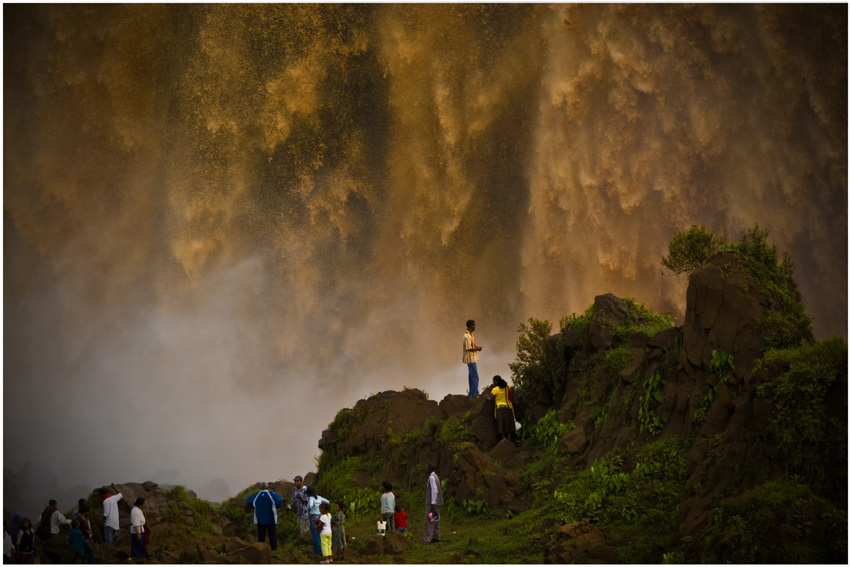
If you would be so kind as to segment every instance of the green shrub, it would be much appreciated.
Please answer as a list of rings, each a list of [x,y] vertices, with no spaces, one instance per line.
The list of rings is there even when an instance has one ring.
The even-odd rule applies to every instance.
[[[668,255],[663,257],[660,262],[674,273],[690,273],[702,266],[726,244],[726,236],[718,237],[700,225],[692,225],[688,231],[676,233],[668,245]]]
[[[786,253],[780,263],[776,247],[767,244],[768,231],[762,230],[757,226],[746,232],[738,243],[730,243],[729,249],[739,252],[745,261],[748,274],[758,288],[770,297],[771,305],[765,314],[763,325],[766,337],[766,348],[781,348],[790,347],[813,339],[811,319],[806,312],[794,279],[794,263]]]
[[[832,534],[828,524],[819,520],[820,510],[834,513],[835,507],[813,493],[809,487],[791,482],[768,482],[742,494],[721,502],[713,511],[708,525],[699,541],[701,546],[695,559],[702,562],[750,564],[755,563],[846,563],[846,514],[844,518],[843,534]]]
[[[632,298],[627,297],[623,299],[627,306],[627,310],[625,314],[615,330],[614,336],[615,344],[625,342],[632,333],[641,332],[651,336],[675,325],[669,315],[658,314]]]
[[[575,424],[571,421],[565,423],[558,421],[557,412],[553,407],[536,424],[524,426],[520,431],[527,430],[526,435],[529,435],[537,441],[544,450],[552,454],[559,454],[559,448],[558,441],[564,434],[575,428]]]
[[[652,376],[645,381],[643,386],[644,392],[641,398],[641,403],[639,408],[638,421],[640,432],[648,431],[651,435],[659,435],[666,421],[660,417],[656,408],[659,403],[663,403],[666,399],[661,391],[664,381],[662,374],[656,371]]]
[[[541,388],[547,388],[557,400],[563,395],[566,370],[566,363],[563,352],[563,339],[560,334],[551,337],[551,323],[546,320],[540,320],[529,318],[528,323],[522,323],[518,331],[520,335],[516,343],[517,353],[515,362],[509,364],[512,374],[512,379],[518,390],[537,390]]]
[[[829,475],[842,474],[846,480],[847,420],[831,421],[827,414],[827,395],[832,385],[847,372],[847,344],[842,338],[833,338],[820,342],[809,342],[794,348],[770,350],[765,354],[764,365],[767,370],[778,375],[776,379],[757,388],[757,395],[772,399],[775,408],[769,429],[778,442],[778,453],[790,472],[806,475],[817,482]]]

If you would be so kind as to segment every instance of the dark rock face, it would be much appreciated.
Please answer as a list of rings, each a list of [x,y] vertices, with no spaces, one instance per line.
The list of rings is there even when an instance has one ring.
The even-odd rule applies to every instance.
[[[595,298],[593,307],[595,312],[591,320],[589,327],[588,340],[590,345],[594,350],[601,351],[612,346],[614,338],[614,331],[628,311],[628,307],[624,300],[609,293]]]
[[[732,259],[728,251],[719,255],[711,264],[696,271],[692,274],[687,293],[687,306],[684,328],[684,343],[687,360],[693,367],[708,370],[713,351],[718,349],[735,356],[734,380],[741,380],[750,372],[763,347],[764,337],[760,327],[764,320],[766,307],[748,288],[748,284],[739,277],[725,275],[723,269]]]
[[[352,434],[337,442],[330,432],[324,433],[319,445],[322,449],[336,442],[338,452],[343,455],[355,455],[380,450],[380,440],[386,431],[407,432],[419,427],[429,419],[444,417],[437,402],[428,399],[424,392],[414,389],[401,392],[386,391],[375,395],[366,400],[359,400],[352,411],[350,427]]]
[[[617,556],[613,549],[608,546],[603,532],[594,526],[580,523],[572,523],[563,526],[557,530],[558,543],[547,550],[544,560],[544,564],[612,564],[617,562]]]

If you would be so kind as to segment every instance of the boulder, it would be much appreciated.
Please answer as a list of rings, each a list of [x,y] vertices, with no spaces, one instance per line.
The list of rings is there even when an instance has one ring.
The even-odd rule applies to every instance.
[[[271,549],[268,542],[255,542],[229,553],[222,558],[223,562],[227,564],[266,564],[271,563],[272,557]]]
[[[506,463],[512,461],[517,451],[516,445],[508,439],[502,439],[490,452],[491,457],[502,463]]]
[[[617,556],[613,549],[608,545],[604,535],[596,526],[580,523],[571,523],[563,526],[556,531],[557,543],[545,551],[544,558],[544,563],[549,564],[612,564],[617,562]]]
[[[560,448],[566,455],[573,455],[582,453],[588,447],[588,441],[583,427],[577,427],[566,433],[560,438],[559,443]]]
[[[427,399],[426,393],[416,389],[408,389],[401,392],[387,391],[376,394],[365,400],[361,400],[357,402],[349,417],[349,433],[346,438],[334,441],[340,454],[345,456],[381,451],[381,440],[387,430],[391,429],[395,432],[405,432],[418,428],[432,417],[442,417],[443,415],[437,402]],[[329,443],[332,436],[325,434],[323,443]]]
[[[594,312],[588,328],[588,341],[591,348],[596,351],[602,351],[612,346],[614,337],[614,331],[628,311],[628,307],[624,300],[610,293],[595,297],[593,308]]]
[[[383,553],[397,555],[402,553],[412,546],[412,539],[396,531],[388,531],[383,538]]]
[[[724,252],[715,256],[709,264],[693,272],[690,279],[687,294],[687,307],[683,329],[683,342],[688,361],[695,367],[708,371],[713,351],[720,350],[733,355],[736,367],[729,378],[734,384],[749,375],[764,346],[764,337],[761,329],[767,305],[760,302],[769,300],[751,292],[750,285],[739,276],[724,274],[724,267],[739,262],[739,257],[733,252]],[[659,337],[658,342],[674,338],[673,331],[667,330],[670,336]]]

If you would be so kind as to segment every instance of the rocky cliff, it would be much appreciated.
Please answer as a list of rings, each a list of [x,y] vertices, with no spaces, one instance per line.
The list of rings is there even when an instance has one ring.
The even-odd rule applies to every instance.
[[[555,353],[558,380],[517,387],[516,415],[525,426],[519,444],[496,440],[492,401],[450,395],[438,403],[419,390],[382,392],[341,411],[322,437],[319,477],[347,459],[359,458],[352,479],[363,490],[377,477],[414,488],[425,482],[425,463],[435,463],[449,496],[468,509],[484,505],[493,513],[514,515],[548,500],[554,509],[573,484],[548,480],[570,470],[574,481],[591,472],[600,487],[587,498],[601,495],[598,505],[576,506],[574,502],[560,506],[563,527],[545,542],[545,557],[552,562],[615,561],[617,535],[627,523],[640,523],[640,508],[628,510],[629,488],[682,466],[672,489],[669,548],[671,557],[698,561],[739,557],[719,540],[741,536],[727,533],[729,515],[741,501],[772,490],[780,501],[801,487],[811,491],[809,499],[793,497],[806,529],[790,528],[774,509],[773,528],[795,542],[805,536],[827,555],[841,554],[842,544],[831,539],[837,513],[845,534],[843,552],[846,559],[846,515],[839,517],[847,502],[846,463],[847,382],[846,343],[839,340],[770,349],[784,306],[775,289],[754,277],[737,252],[723,252],[690,276],[684,325],[644,332],[634,302],[609,295],[598,296],[588,312],[548,339],[548,350]],[[666,444],[670,457],[649,463],[641,450]],[[559,430],[554,447],[546,448],[546,435]],[[738,512],[738,520],[752,517]],[[541,470],[541,458],[550,464]]]

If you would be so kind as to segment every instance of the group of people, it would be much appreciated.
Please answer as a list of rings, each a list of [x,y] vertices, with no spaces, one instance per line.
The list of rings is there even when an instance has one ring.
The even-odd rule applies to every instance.
[[[382,481],[383,492],[381,498],[381,516],[378,522],[378,534],[384,534],[388,531],[396,531],[403,533],[407,533],[407,515],[402,506],[396,504],[394,493],[392,491],[392,484],[387,481]]]
[[[509,386],[501,376],[497,375],[493,377],[492,385],[485,395],[495,400],[495,412],[496,430],[499,438],[513,440],[516,430],[514,410]],[[462,360],[468,367],[469,397],[476,398],[479,394],[479,378],[477,366],[479,359],[479,353],[483,347],[476,345],[474,335],[477,323],[473,320],[466,321],[467,328],[463,338],[463,356]]]
[[[317,494],[314,487],[304,486],[302,476],[296,476],[293,481],[294,485],[291,508],[294,503],[297,520],[296,531],[298,537],[305,536],[309,531],[312,541],[313,553],[322,558],[320,563],[324,564],[332,562],[334,558],[344,559],[344,551],[346,542],[345,531],[345,516],[341,502],[334,503],[334,514],[331,515],[331,502]],[[246,497],[247,505],[254,510],[254,522],[257,526],[258,541],[265,542],[267,535],[272,550],[277,550],[277,535],[278,509],[283,508],[283,498],[269,488],[267,483],[261,482],[260,490]]]
[[[72,552],[74,563],[97,563],[94,548],[94,534],[89,517],[91,508],[87,500],[81,497],[69,520],[58,508],[57,501],[51,498],[41,515],[39,525],[34,530],[31,520],[18,514],[14,515],[9,525],[4,524],[4,561],[31,564],[41,562],[35,546],[36,538],[46,541],[57,537],[60,533],[60,526],[69,525],[68,542]],[[131,556],[143,562],[149,557],[147,546],[149,542],[149,534],[144,513],[145,499],[139,496],[130,514]],[[119,518],[118,503],[124,496],[120,493],[113,495],[106,489],[99,489],[103,504],[104,526],[103,543],[108,544],[113,543],[116,532],[119,528]]]

